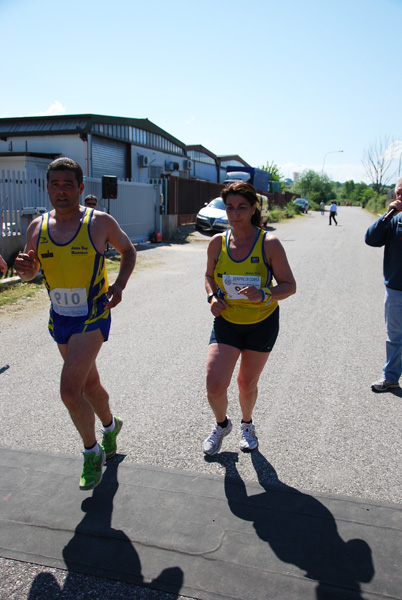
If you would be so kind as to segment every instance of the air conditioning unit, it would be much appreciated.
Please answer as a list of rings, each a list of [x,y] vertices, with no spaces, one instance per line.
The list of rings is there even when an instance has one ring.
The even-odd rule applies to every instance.
[[[165,170],[168,171],[174,171],[174,163],[169,161],[166,161],[165,164]]]
[[[26,207],[21,210],[21,215],[26,216],[41,214],[45,213],[48,209],[45,207]]]
[[[183,169],[186,170],[191,170],[192,166],[192,161],[188,159],[185,159],[183,162]]]
[[[138,166],[141,167],[147,167],[149,164],[149,157],[145,155],[139,155],[138,158]]]

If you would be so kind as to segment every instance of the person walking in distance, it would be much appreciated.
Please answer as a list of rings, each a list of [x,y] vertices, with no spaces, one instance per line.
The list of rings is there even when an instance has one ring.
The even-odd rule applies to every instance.
[[[258,393],[258,381],[276,340],[279,329],[279,311],[278,302],[295,293],[296,284],[284,250],[279,240],[259,227],[260,219],[256,191],[249,183],[237,182],[229,185],[221,191],[231,229],[225,233],[214,235],[208,246],[205,286],[214,320],[207,356],[207,390],[208,400],[216,420],[213,430],[203,443],[203,452],[208,455],[213,455],[220,451],[223,438],[232,431],[232,423],[227,414],[228,403],[227,392],[237,360],[241,359],[237,380],[240,406],[242,413],[240,447],[241,451],[251,451],[257,448],[258,441],[252,416]],[[276,285],[272,284],[275,277]]]
[[[90,209],[79,204],[84,189],[83,174],[80,165],[71,159],[64,157],[50,163],[47,170],[47,189],[53,209],[32,221],[27,230],[27,240],[24,252],[19,254],[15,262],[15,267],[22,280],[28,281],[33,279],[41,267],[51,303],[49,323],[49,331],[56,342],[64,360],[60,384],[61,397],[84,443],[84,463],[80,481],[80,490],[92,490],[101,480],[105,459],[110,458],[116,453],[116,439],[124,422],[112,414],[109,403],[109,394],[101,383],[96,364],[96,358],[103,342],[108,340],[111,321],[110,311],[121,302],[123,291],[135,266],[136,252],[128,237],[110,215]],[[121,255],[120,269],[115,283],[109,286],[106,269],[104,252],[106,243],[111,244]],[[95,415],[103,424],[103,436],[101,445],[97,441],[95,431]]]
[[[386,347],[386,359],[383,367],[382,378],[372,383],[372,390],[376,392],[384,392],[393,388],[399,388],[399,381],[402,371],[402,246],[402,176],[396,181],[395,192],[396,199],[389,204],[389,209],[393,214],[384,215],[368,228],[365,237],[366,244],[373,247],[384,247],[383,273],[385,288],[385,296],[384,309],[387,334]]]
[[[337,212],[337,206],[336,202],[333,201],[330,206],[329,221],[329,225],[333,224],[331,222],[333,219],[335,223],[336,226],[337,224],[336,216]]]

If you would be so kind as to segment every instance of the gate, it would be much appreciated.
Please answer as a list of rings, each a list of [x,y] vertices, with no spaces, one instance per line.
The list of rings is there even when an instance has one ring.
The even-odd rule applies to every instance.
[[[147,241],[154,230],[161,230],[160,203],[160,185],[130,182],[118,180],[118,193],[116,199],[102,199],[102,180],[98,178],[85,178],[85,189],[83,193],[83,198],[89,194],[94,194],[98,199],[98,207],[99,207],[113,216],[128,236],[132,242],[137,243]]]

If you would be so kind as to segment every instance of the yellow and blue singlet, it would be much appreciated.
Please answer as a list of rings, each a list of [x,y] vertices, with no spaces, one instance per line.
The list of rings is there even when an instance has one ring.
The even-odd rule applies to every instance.
[[[240,261],[234,260],[230,253],[229,245],[231,230],[227,230],[222,236],[222,246],[214,272],[214,279],[218,287],[218,296],[226,301],[228,307],[222,312],[221,316],[231,323],[242,324],[253,324],[265,320],[278,306],[277,301],[263,302],[251,302],[243,295],[239,295],[238,291],[244,287],[253,285],[259,288],[266,288],[272,283],[273,273],[267,262],[264,251],[264,244],[266,233],[262,229],[258,229],[253,247],[247,257]]]

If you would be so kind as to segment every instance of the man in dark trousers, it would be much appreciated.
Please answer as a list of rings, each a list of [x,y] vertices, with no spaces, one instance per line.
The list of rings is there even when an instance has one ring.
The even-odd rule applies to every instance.
[[[388,217],[382,216],[366,231],[365,242],[369,245],[375,247],[384,246],[384,256],[383,269],[385,288],[385,320],[387,332],[386,351],[386,359],[383,369],[383,377],[372,384],[372,391],[383,392],[393,388],[399,388],[399,379],[402,373],[402,213],[402,177],[397,180],[395,187],[396,199],[389,204],[388,211],[395,210],[395,216]]]
[[[334,221],[336,226],[337,224],[336,218],[337,210],[337,206],[336,202],[333,201],[331,205],[330,205],[329,224],[330,226],[332,223],[332,218]]]

